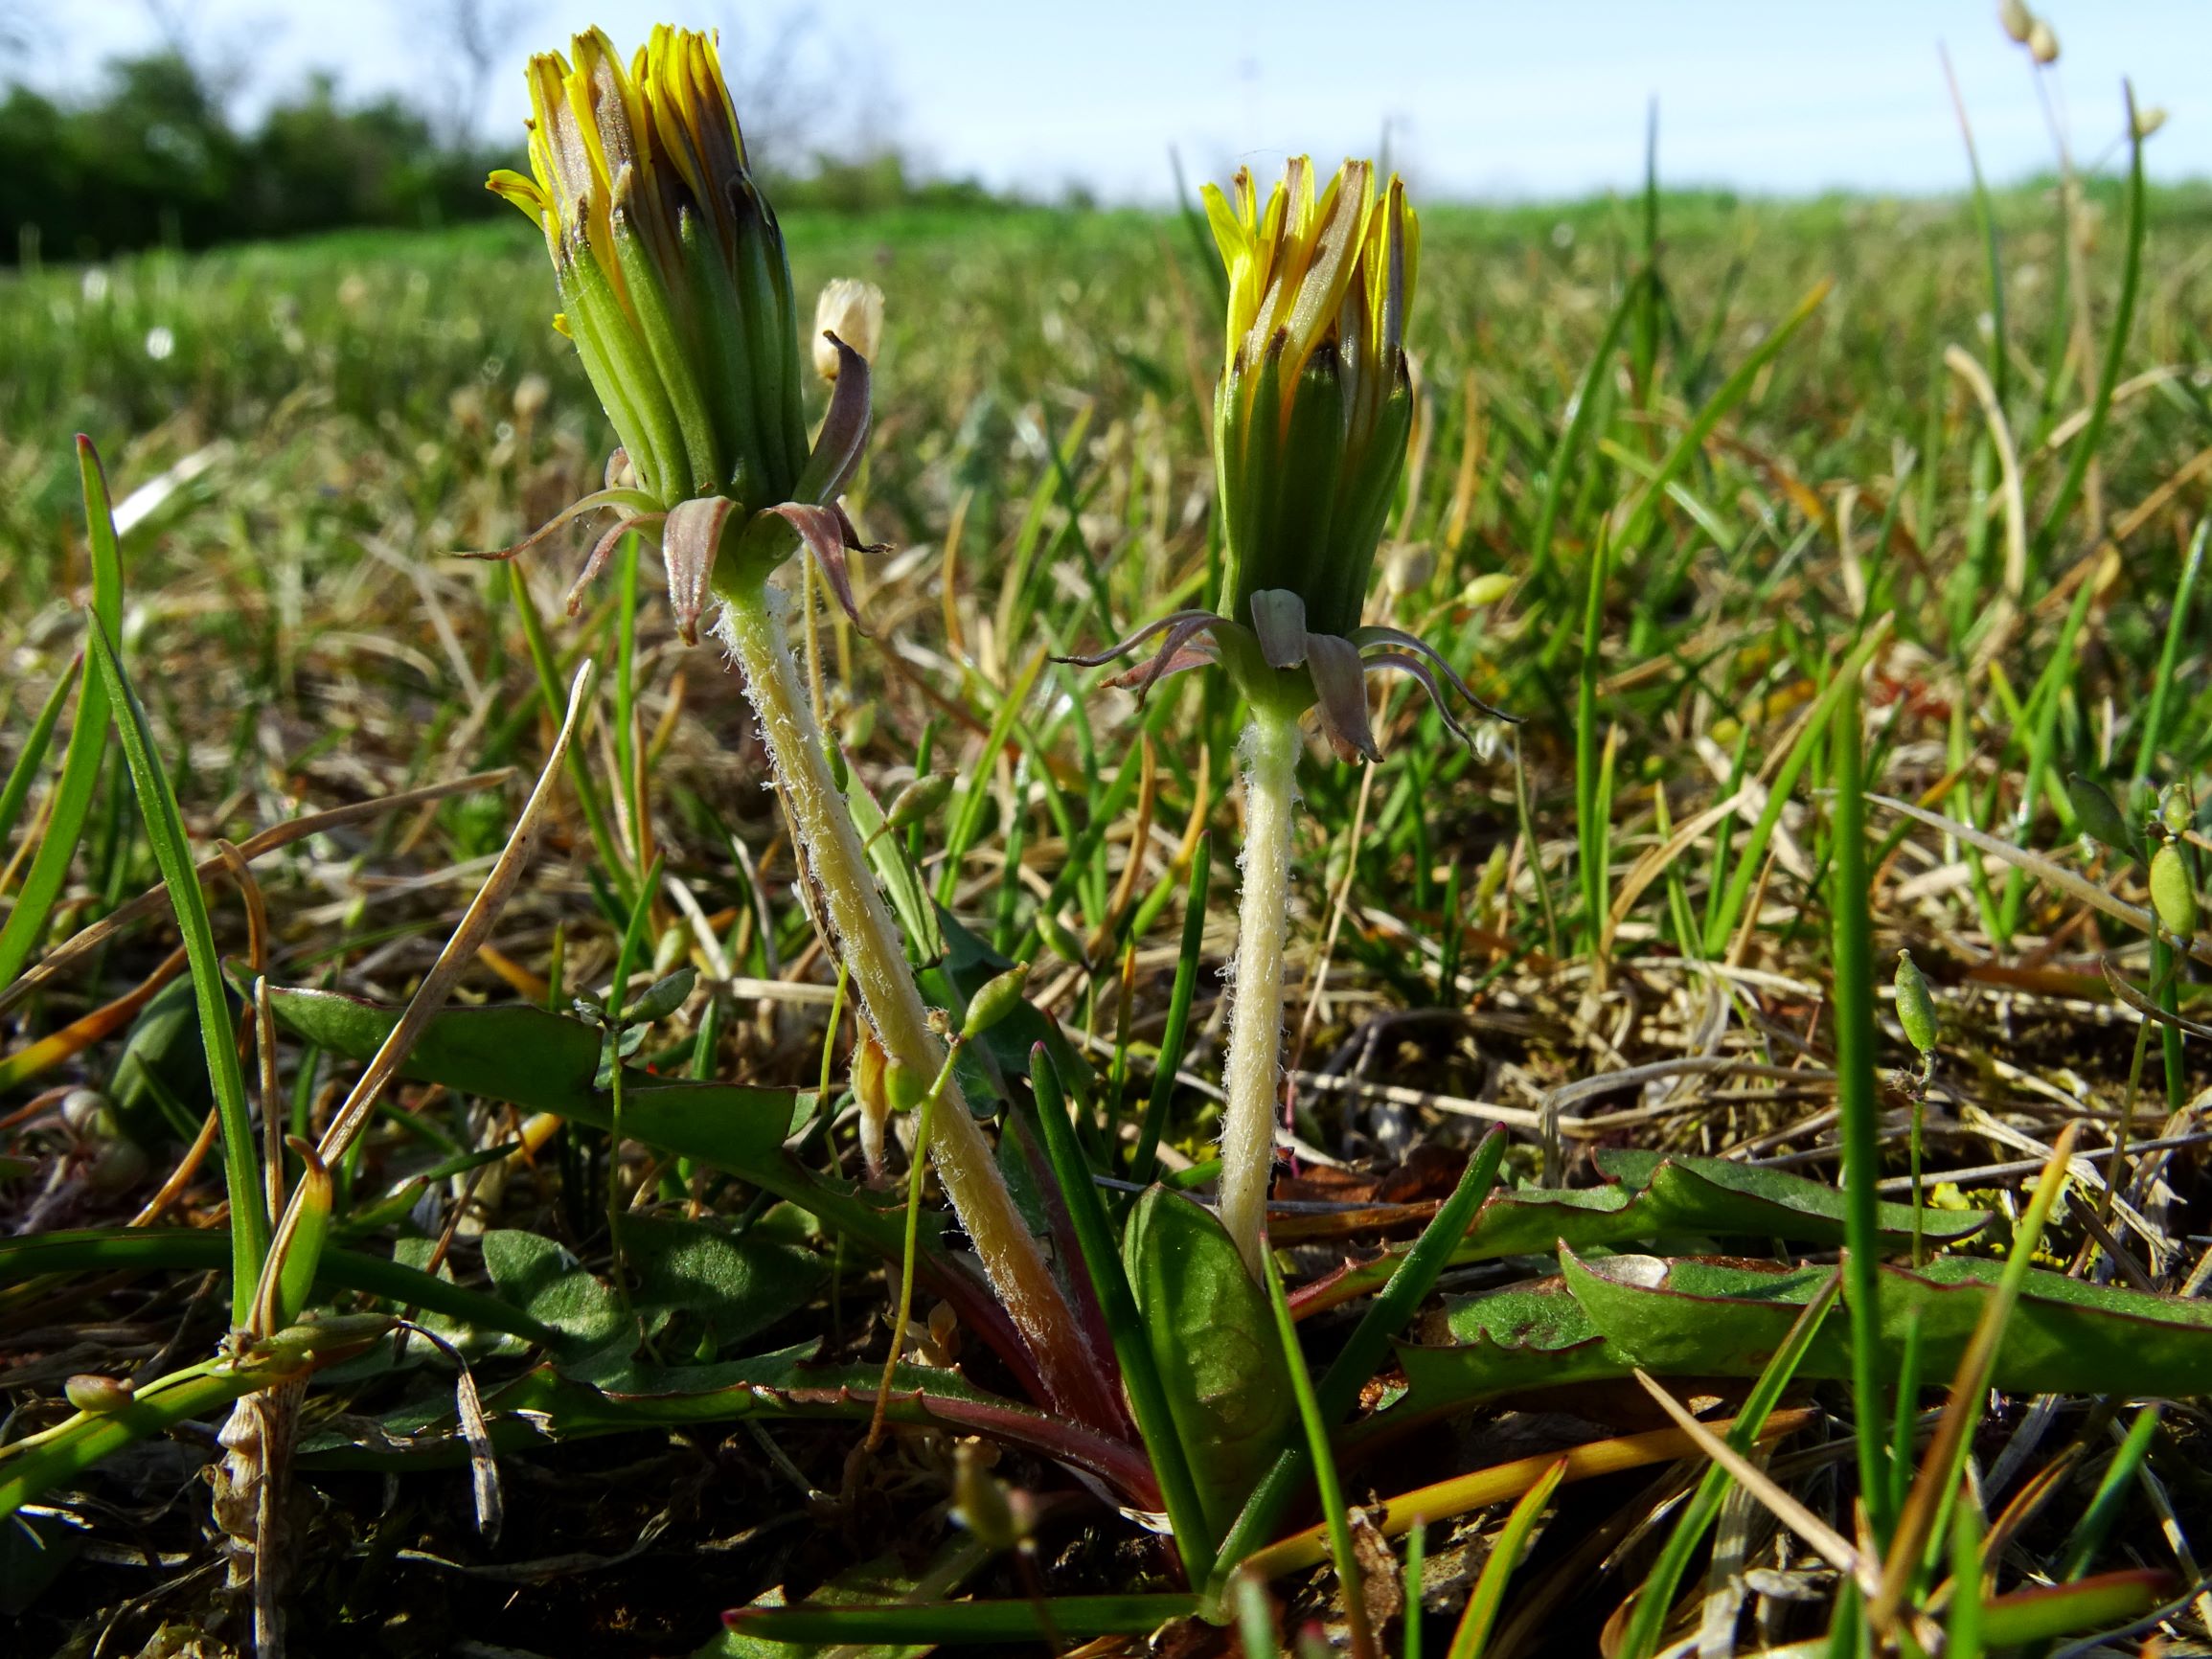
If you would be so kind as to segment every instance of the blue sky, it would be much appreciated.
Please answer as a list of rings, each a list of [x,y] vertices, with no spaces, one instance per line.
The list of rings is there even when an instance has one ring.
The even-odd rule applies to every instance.
[[[1393,157],[1427,197],[1551,198],[1634,185],[1641,173],[1647,102],[1659,99],[1661,171],[1666,180],[1793,194],[1831,188],[1929,193],[1962,187],[1965,160],[1938,53],[1948,46],[1989,172],[2002,180],[2050,166],[2052,136],[2026,57],[1997,28],[1994,1],[1564,0],[1553,4],[1431,0],[1111,0],[1106,5],[1008,0],[504,0],[523,17],[483,109],[486,132],[518,131],[525,53],[597,20],[627,47],[657,18],[714,26],[756,43],[803,14],[797,66],[811,83],[842,82],[832,123],[842,129],[862,114],[944,171],[1050,194],[1078,182],[1106,200],[1160,200],[1172,191],[1171,145],[1198,177],[1274,165],[1285,152],[1374,153],[1387,126]],[[17,0],[17,9],[54,18],[29,66],[41,83],[83,80],[105,54],[152,42],[157,11],[182,20],[197,51],[241,70],[249,102],[328,66],[354,92],[442,86],[450,61],[435,48],[444,0]],[[2046,85],[2082,164],[2110,161],[2122,129],[2121,80],[2170,117],[2147,151],[2155,177],[2212,176],[2212,5],[2203,0],[2046,0],[2064,52]]]

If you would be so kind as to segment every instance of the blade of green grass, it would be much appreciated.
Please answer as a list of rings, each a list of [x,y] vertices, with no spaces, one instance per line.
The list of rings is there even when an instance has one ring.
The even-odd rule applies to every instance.
[[[1540,587],[1550,582],[1552,572],[1552,546],[1562,490],[1584,443],[1604,376],[1608,373],[1623,329],[1651,278],[1641,271],[1630,284],[1608,318],[1598,346],[1575,392],[1566,421],[1554,447],[1546,470],[1535,526],[1529,541],[1530,584]]]
[[[1597,710],[1597,688],[1605,617],[1604,597],[1611,552],[1608,536],[1602,527],[1590,559],[1585,605],[1582,659],[1579,670],[1576,730],[1576,795],[1585,947],[1595,959],[1606,915],[1610,827],[1600,803],[1600,739]]]
[[[77,710],[44,834],[5,924],[0,926],[0,987],[12,982],[37,945],[68,875],[105,757],[109,718],[108,692],[88,655],[80,673]],[[121,558],[104,471],[90,440],[80,435],[77,445],[93,580],[88,637],[120,628],[122,598]]]
[[[1210,834],[1201,834],[1194,851],[1178,958],[1166,1020],[1159,1042],[1155,1068],[1129,1170],[1130,1179],[1149,1184],[1157,1170],[1156,1150],[1174,1091],[1182,1054],[1201,955],[1206,905],[1210,883]]]
[[[1492,1547],[1464,1610],[1446,1659],[1482,1659],[1513,1573],[1516,1570],[1538,1522],[1568,1468],[1567,1461],[1562,1457],[1516,1503]]]
[[[2206,562],[2207,534],[2212,531],[2212,518],[2201,519],[2193,536],[2178,582],[2147,709],[2140,729],[2133,776],[2138,784],[2152,779],[2164,729],[2181,648],[2186,639],[2202,637],[2191,632],[2188,623],[2196,588]]]
[[[1187,1593],[1058,1597],[1040,1601],[1012,1600],[813,1606],[801,1602],[783,1607],[753,1606],[723,1615],[731,1631],[771,1642],[815,1645],[1041,1643],[1053,1637],[1071,1642],[1111,1635],[1142,1635],[1197,1611],[1197,1599]]]
[[[1352,1539],[1349,1516],[1313,1384],[1308,1373],[1272,1250],[1262,1249],[1263,1275],[1287,1364],[1309,1453],[1311,1457],[1333,1561],[1339,1581],[1339,1601],[1347,1620],[1352,1659],[1377,1659],[1379,1650],[1368,1616],[1361,1567]]]
[[[1877,1540],[1888,1540],[1892,1520],[1879,1307],[1880,1262],[1878,1199],[1881,1155],[1874,1035],[1874,995],[1862,766],[1862,726],[1857,671],[1841,673],[1828,731],[1835,789],[1830,888],[1837,1088],[1846,1193],[1846,1298],[1853,1337],[1853,1398],[1861,1497]]]
[[[2066,1184],[2068,1162],[2079,1125],[2071,1123],[2062,1131],[2014,1237],[2002,1278],[1986,1303],[1954,1376],[1946,1408],[1904,1509],[1900,1515],[1882,1565],[1881,1595],[1869,1611],[1869,1624],[1877,1632],[1891,1628],[1917,1580],[1923,1550],[1935,1529],[1940,1506],[1955,1489],[1983,1410],[1988,1381],[2004,1330],[2031,1269],[2034,1254],[2058,1196]],[[1986,1638],[1994,1645],[2002,1645],[1993,1628]]]
[[[1744,360],[1709,399],[1661,462],[1658,469],[1636,497],[1615,544],[1631,552],[1640,550],[1651,530],[1667,487],[1682,470],[1723,418],[1749,392],[1759,375],[1823,303],[1834,284],[1831,278],[1818,282]]]
[[[2038,800],[2051,772],[2064,690],[2071,684],[2076,664],[2076,644],[2090,603],[2092,583],[2082,582],[2051,655],[2028,703],[2033,720],[2028,745],[2027,764],[2020,790],[2019,830],[2024,840]],[[2008,871],[1998,916],[1999,943],[2007,945],[2018,929],[2027,886],[2026,873],[2016,865]]]
[[[1950,1556],[1952,1597],[1947,1619],[1945,1659],[1981,1659],[1984,1650],[1982,1624],[1983,1528],[1980,1508],[1961,1497],[1954,1505]]]
[[[2067,1582],[2082,1579],[2108,1536],[2156,1433],[2162,1407],[2155,1402],[2140,1408],[2121,1445],[2105,1471],[2089,1506],[2075,1528],[2061,1569],[2061,1578]]]
[[[1856,687],[1859,673],[1889,636],[1889,619],[1877,624],[1842,662],[1807,716],[1798,737],[1768,786],[1767,798],[1733,865],[1727,886],[1707,922],[1704,943],[1707,957],[1718,958],[1723,953],[1739,920],[1782,810],[1846,691]]]
[[[217,1107],[230,1213],[233,1272],[232,1300],[235,1325],[247,1325],[253,1310],[255,1290],[268,1247],[270,1225],[255,1134],[229,1006],[210,919],[175,798],[157,755],[145,713],[94,616],[89,635],[90,654],[113,711],[148,835],[169,893],[187,953],[211,1085]]]
[[[0,1281],[12,1284],[41,1275],[220,1271],[230,1263],[230,1241],[217,1230],[166,1227],[67,1231],[0,1239]],[[508,1302],[388,1259],[332,1245],[322,1252],[314,1282],[325,1290],[350,1290],[380,1298],[399,1308],[417,1307],[486,1330],[501,1331],[539,1344],[558,1344],[560,1334]]]
[[[572,747],[566,759],[568,776],[603,870],[627,906],[634,900],[633,874],[619,852],[582,747]],[[561,720],[567,700],[556,660],[518,560],[506,565],[512,597],[537,680],[544,713],[558,726]]]
[[[48,750],[71,684],[79,679],[82,671],[81,653],[55,682],[19,752],[4,788],[0,788],[0,848],[4,848],[12,833]]]
[[[2140,128],[2132,87],[2123,88],[2131,153],[2127,198],[2127,216],[2120,290],[2087,424],[2071,444],[2067,466],[2035,539],[2037,548],[2045,555],[2056,540],[2060,527],[2075,504],[2089,466],[2100,446],[2124,361],[2139,287],[2146,215],[2143,153],[2144,136]]]

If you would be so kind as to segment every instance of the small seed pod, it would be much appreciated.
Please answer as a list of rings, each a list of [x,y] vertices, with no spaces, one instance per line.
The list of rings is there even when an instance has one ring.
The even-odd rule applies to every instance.
[[[2033,20],[2026,44],[2036,62],[2041,65],[2047,65],[2057,60],[2060,55],[2060,45],[2054,30],[2045,19],[2038,17]]]
[[[2160,824],[2169,834],[2178,837],[2183,835],[2190,828],[2195,815],[2194,805],[2184,784],[2178,782],[2166,786],[2159,796],[2158,816]]]
[[[85,1181],[94,1192],[106,1195],[115,1195],[130,1190],[144,1180],[150,1167],[147,1153],[133,1141],[118,1138],[103,1145],[85,1171]]]
[[[2171,933],[2184,940],[2194,937],[2200,923],[2199,902],[2182,853],[2173,841],[2162,844],[2152,856],[2149,871],[2149,885],[2155,916]]]
[[[1468,583],[1459,596],[1459,603],[1471,607],[1482,607],[1495,603],[1512,592],[1517,579],[1505,572],[1493,572],[1476,578]]]
[[[88,1088],[77,1088],[69,1091],[60,1103],[59,1112],[65,1125],[80,1139],[108,1139],[115,1133],[115,1122],[106,1098],[99,1092]]]
[[[126,1380],[95,1374],[80,1374],[70,1376],[64,1383],[64,1393],[71,1405],[79,1411],[90,1415],[108,1415],[121,1411],[132,1402],[134,1396],[132,1385]]]
[[[1998,11],[2000,24],[2009,37],[2017,43],[2025,44],[2029,41],[2035,19],[2023,0],[2000,0]]]
[[[956,781],[950,773],[933,773],[917,778],[902,787],[895,797],[885,814],[884,827],[889,831],[901,831],[929,819],[948,797]]]
[[[987,1547],[999,1551],[1015,1548],[1028,1534],[1027,1518],[1006,1487],[991,1472],[987,1461],[988,1454],[977,1440],[963,1440],[955,1444],[954,1518]]]
[[[988,981],[970,1000],[963,1027],[963,1036],[971,1040],[980,1036],[1015,1011],[1021,1004],[1031,965],[1022,963]]]
[[[1088,962],[1081,940],[1058,916],[1040,907],[1036,916],[1036,922],[1041,936],[1052,950],[1069,964],[1079,966],[1088,966]]]
[[[910,1111],[920,1106],[927,1093],[927,1086],[915,1069],[893,1057],[887,1063],[884,1073],[885,1096],[895,1111]]]
[[[841,741],[845,748],[855,751],[864,750],[872,739],[877,728],[878,705],[872,700],[864,700],[844,711],[839,721]]]
[[[673,972],[688,954],[693,937],[688,926],[680,922],[673,922],[661,931],[655,942],[652,970],[656,977],[664,977]]]
[[[2134,115],[2133,129],[2137,139],[2147,139],[2162,127],[2168,118],[2168,111],[2162,106],[2154,105],[2139,108]]]
[[[1916,1051],[1925,1057],[1932,1053],[1936,1045],[1938,1031],[1936,1007],[1927,979],[1914,962],[1908,950],[1900,949],[1894,980],[1897,1010],[1908,1041]]]
[[[1384,585],[1393,593],[1400,595],[1414,594],[1426,587],[1435,571],[1436,560],[1433,549],[1425,543],[1400,542],[1394,546],[1384,561]]]

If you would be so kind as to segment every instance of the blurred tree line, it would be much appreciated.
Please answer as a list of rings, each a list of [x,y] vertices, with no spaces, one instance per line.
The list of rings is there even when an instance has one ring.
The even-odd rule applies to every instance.
[[[157,243],[188,248],[347,226],[427,226],[490,216],[502,208],[482,187],[493,154],[443,142],[428,118],[391,97],[351,106],[340,102],[332,80],[318,75],[303,90],[272,105],[253,131],[235,125],[219,89],[182,54],[163,53],[111,62],[97,92],[64,102],[17,83],[0,101],[0,258],[94,259]]]
[[[429,227],[513,213],[483,187],[491,167],[522,165],[520,142],[490,148],[393,96],[363,102],[343,102],[333,79],[322,75],[270,106],[250,131],[235,121],[221,87],[186,54],[174,50],[111,61],[97,90],[57,99],[17,82],[0,98],[0,261],[88,261],[155,244],[183,248],[350,227]],[[918,180],[897,148],[884,145],[854,157],[816,152],[810,169],[775,184],[778,204],[854,212],[891,205],[982,206],[992,198],[973,182]]]

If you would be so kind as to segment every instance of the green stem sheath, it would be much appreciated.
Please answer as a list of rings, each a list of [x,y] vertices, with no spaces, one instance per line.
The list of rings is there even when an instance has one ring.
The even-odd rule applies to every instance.
[[[1241,744],[1244,762],[1245,824],[1238,941],[1225,1074],[1226,1102],[1220,1139],[1220,1220],[1256,1279],[1261,1276],[1264,1227],[1279,1090],[1279,1067],[1296,766],[1301,744],[1296,714],[1283,707],[1255,705]]]
[[[744,678],[790,825],[805,850],[828,914],[823,918],[859,998],[862,1010],[888,1056],[923,1078],[935,1077],[946,1059],[946,1044],[931,1029],[898,931],[826,759],[823,738],[800,684],[780,614],[787,602],[764,581],[725,590],[719,633]],[[1063,1404],[1083,1400],[1096,1392],[1090,1356],[1064,1297],[1015,1205],[990,1148],[952,1078],[946,1079],[942,1109],[932,1114],[928,1146],[943,1186],[1000,1300],[1028,1345],[1048,1388]]]

